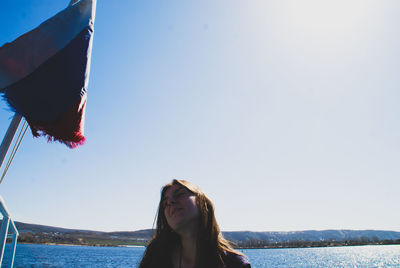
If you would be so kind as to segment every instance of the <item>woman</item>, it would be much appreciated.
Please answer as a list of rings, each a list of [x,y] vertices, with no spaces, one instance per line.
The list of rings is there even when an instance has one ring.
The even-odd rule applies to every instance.
[[[246,268],[251,266],[243,254],[233,249],[227,240],[223,238],[215,218],[213,202],[203,193],[199,187],[185,180],[174,180],[162,188],[157,217],[157,223],[155,236],[151,241],[147,247],[141,262],[139,268]]]

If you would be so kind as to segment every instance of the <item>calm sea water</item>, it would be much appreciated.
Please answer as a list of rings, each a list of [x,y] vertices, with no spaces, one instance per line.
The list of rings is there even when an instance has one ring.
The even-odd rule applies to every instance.
[[[400,245],[390,245],[388,246],[363,246],[319,248],[277,249],[249,249],[243,251],[249,258],[253,268],[266,267],[400,267]],[[15,267],[137,267],[145,248],[103,247],[67,246],[45,245],[27,245],[19,244],[17,248],[15,260]],[[7,266],[9,248],[6,248],[6,253],[2,268]]]

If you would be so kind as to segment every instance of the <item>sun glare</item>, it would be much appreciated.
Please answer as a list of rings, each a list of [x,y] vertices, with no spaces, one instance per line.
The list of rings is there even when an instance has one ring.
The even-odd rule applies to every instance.
[[[317,35],[336,35],[356,29],[363,26],[366,21],[368,11],[371,7],[371,1],[361,1],[357,0],[349,1],[338,0],[334,1],[308,0],[304,1],[291,1],[285,2],[288,13],[288,18],[295,27],[302,32]]]

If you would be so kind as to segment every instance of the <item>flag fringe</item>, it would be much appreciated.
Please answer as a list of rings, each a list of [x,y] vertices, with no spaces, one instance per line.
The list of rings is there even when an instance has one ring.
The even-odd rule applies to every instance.
[[[85,97],[80,100],[70,109],[65,113],[53,124],[47,124],[39,122],[32,121],[27,118],[26,119],[30,126],[33,136],[37,137],[41,136],[46,137],[48,142],[52,142],[56,141],[64,144],[69,148],[73,149],[84,144],[86,139],[83,134],[84,132],[84,118],[86,102],[86,98]]]

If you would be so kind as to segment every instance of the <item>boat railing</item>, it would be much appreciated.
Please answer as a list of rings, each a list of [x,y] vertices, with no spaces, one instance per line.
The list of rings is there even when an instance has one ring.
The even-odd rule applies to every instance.
[[[0,195],[0,211],[3,217],[0,230],[0,266],[2,266],[4,251],[5,253],[5,247],[7,240],[7,238],[12,238],[12,243],[11,250],[12,250],[10,258],[11,259],[8,266],[13,267],[16,248],[17,243],[17,239],[19,234],[15,224],[9,213],[7,209],[4,201],[2,197]]]

